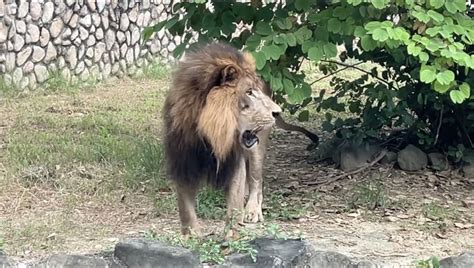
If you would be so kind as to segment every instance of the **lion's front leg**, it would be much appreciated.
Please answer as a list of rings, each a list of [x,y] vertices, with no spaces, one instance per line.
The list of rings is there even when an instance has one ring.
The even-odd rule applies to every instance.
[[[248,164],[247,183],[249,187],[249,197],[245,209],[245,222],[254,223],[260,222],[264,221],[262,209],[263,197],[263,165],[265,156],[266,148],[268,137],[270,130],[266,131],[262,131],[260,138],[260,143],[256,149],[250,153],[249,158]]]
[[[196,212],[195,210],[196,206],[196,198],[198,189],[197,185],[195,188],[193,185],[185,185],[180,183],[176,183],[176,188],[178,204],[179,214],[181,225],[181,231],[182,235],[186,238],[190,235],[194,234],[200,236],[200,228]]]
[[[246,178],[246,174],[245,159],[242,157],[239,162],[237,169],[235,173],[231,179],[226,193],[227,205],[226,225],[226,229],[229,229],[225,235],[225,238],[232,238],[235,233],[238,225],[243,225],[244,209],[245,183]]]

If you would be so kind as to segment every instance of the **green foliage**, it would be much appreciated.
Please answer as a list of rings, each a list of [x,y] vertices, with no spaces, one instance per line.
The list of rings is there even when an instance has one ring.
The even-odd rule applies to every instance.
[[[440,266],[440,262],[438,258],[434,256],[431,257],[425,260],[421,260],[416,263],[416,268],[439,268]]]
[[[327,111],[327,119],[323,126],[328,131],[341,130],[342,137],[358,142],[369,137],[380,137],[379,130],[385,127],[401,127],[409,130],[409,137],[428,147],[441,145],[445,149],[451,145],[463,144],[471,146],[474,133],[474,98],[470,91],[474,82],[473,70],[474,64],[473,48],[474,34],[474,20],[467,16],[464,0],[445,1],[441,0],[353,0],[323,1],[291,0],[284,3],[262,3],[258,1],[243,3],[235,1],[211,1],[213,10],[200,3],[177,3],[172,7],[176,13],[169,19],[145,30],[144,36],[149,37],[156,31],[167,29],[171,34],[185,37],[183,42],[173,53],[179,58],[188,47],[212,40],[228,41],[235,46],[252,52],[256,59],[257,69],[265,80],[269,82],[275,93],[275,98],[283,107],[293,113],[311,104],[316,104],[316,112]],[[301,68],[303,61],[308,61],[326,75],[334,74],[342,67],[351,68],[359,62],[371,61],[377,66],[370,70],[360,69],[362,77],[351,81],[333,75],[331,82],[332,90],[322,91],[315,97],[305,71]],[[334,119],[331,115],[340,112],[350,113],[351,117]],[[238,23],[252,25],[235,36]],[[307,112],[299,115],[301,120],[309,119]],[[197,35],[197,42],[191,40],[193,30]],[[345,48],[345,52],[339,54],[337,46]]]

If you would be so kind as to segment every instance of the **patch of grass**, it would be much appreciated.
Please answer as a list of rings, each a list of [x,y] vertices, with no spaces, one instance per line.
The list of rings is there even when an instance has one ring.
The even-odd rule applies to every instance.
[[[361,185],[355,186],[353,195],[349,198],[348,205],[348,209],[364,208],[370,210],[374,210],[378,208],[384,208],[388,205],[388,200],[383,183],[379,181],[369,181],[369,182]]]
[[[159,240],[174,246],[178,246],[190,249],[192,251],[198,254],[202,263],[221,264],[225,262],[226,256],[235,253],[248,254],[255,262],[258,251],[252,245],[251,241],[262,235],[258,230],[252,230],[244,228],[238,228],[238,235],[239,239],[224,241],[223,238],[217,235],[202,237],[191,236],[185,241],[180,234],[173,234],[159,235],[151,229],[145,235],[146,239]],[[284,232],[278,224],[270,224],[263,229],[263,235],[275,239],[291,239],[290,235]]]
[[[146,79],[161,80],[167,78],[170,72],[170,68],[165,64],[159,61],[158,61],[151,63],[141,68],[141,73],[134,76],[137,78],[142,79]]]
[[[432,202],[423,205],[422,212],[425,217],[434,221],[439,221],[437,222],[443,221],[448,219],[452,219],[456,218],[457,214],[457,211],[453,208],[446,207],[436,202]]]
[[[49,77],[48,78],[42,87],[44,88],[46,92],[77,92],[78,90],[97,85],[99,83],[99,79],[94,74],[90,74],[86,79],[81,81],[79,80],[74,82],[70,77],[65,76],[59,71],[54,71],[49,73]]]
[[[9,83],[6,81],[5,80],[3,76],[0,76],[0,98],[12,96],[17,89],[14,85]]]
[[[264,216],[270,220],[282,220],[287,221],[300,218],[307,214],[307,208],[303,206],[300,202],[291,202],[289,198],[285,197],[282,193],[278,192],[272,192],[265,195],[266,200],[264,201],[268,207],[268,209],[264,211]]]
[[[209,219],[223,219],[226,213],[226,200],[223,191],[213,189],[209,187],[206,187],[199,192],[197,198],[197,213],[198,217]]]
[[[425,260],[420,260],[416,262],[416,268],[439,268],[440,266],[440,262],[438,258],[434,256],[431,257]]]

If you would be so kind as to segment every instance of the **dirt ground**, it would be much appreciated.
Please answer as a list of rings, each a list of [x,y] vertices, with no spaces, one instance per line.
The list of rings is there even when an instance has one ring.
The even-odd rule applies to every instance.
[[[436,174],[430,171],[410,173],[403,172],[392,166],[376,166],[330,184],[310,185],[316,180],[343,174],[330,163],[313,161],[313,152],[306,150],[309,140],[299,133],[290,133],[277,129],[273,133],[267,156],[265,172],[265,200],[267,223],[277,223],[289,232],[299,231],[319,249],[337,251],[359,260],[368,260],[391,265],[411,265],[415,261],[435,256],[441,258],[474,250],[474,208],[469,207],[474,196],[473,183],[451,172]],[[97,108],[113,110],[116,105],[126,105],[133,112],[154,97],[159,102],[158,92],[164,86],[155,81],[126,79],[101,85],[97,88],[73,94],[59,93],[22,99],[2,100],[0,108],[0,240],[5,252],[17,260],[32,261],[53,253],[92,253],[111,248],[119,239],[142,235],[152,230],[159,234],[179,232],[179,224],[176,212],[166,213],[167,202],[157,202],[156,193],[174,204],[170,192],[166,189],[150,193],[148,184],[131,189],[113,182],[120,179],[122,175],[113,165],[98,165],[76,161],[67,168],[56,164],[56,176],[62,181],[57,184],[44,182],[24,184],[24,168],[19,170],[13,167],[10,151],[20,121],[37,120],[53,106],[63,118],[78,117],[95,112]],[[141,118],[149,133],[159,133],[159,107],[152,106],[150,116]],[[207,232],[221,232],[223,221],[204,219]],[[46,126],[39,124],[31,125],[31,133],[36,133]],[[272,202],[279,202],[279,212],[267,204]],[[308,122],[307,126],[317,130],[318,126]],[[81,103],[79,110],[76,103]]]

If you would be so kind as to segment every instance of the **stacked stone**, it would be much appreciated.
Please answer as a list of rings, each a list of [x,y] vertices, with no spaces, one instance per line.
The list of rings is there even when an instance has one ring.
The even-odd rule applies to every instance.
[[[64,78],[73,82],[95,79],[101,80],[111,76],[121,76],[135,73],[139,67],[161,58],[171,60],[171,51],[180,43],[180,38],[172,38],[170,34],[163,31],[155,34],[153,39],[143,43],[141,33],[144,28],[168,17],[170,4],[165,0],[45,0],[17,1],[0,1],[0,70],[6,83],[11,83],[21,89],[33,89],[47,81],[51,74],[58,73]]]

